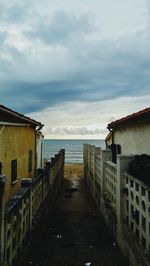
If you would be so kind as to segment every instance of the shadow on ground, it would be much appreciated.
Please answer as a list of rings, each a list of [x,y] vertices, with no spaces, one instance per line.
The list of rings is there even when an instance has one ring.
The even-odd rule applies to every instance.
[[[107,266],[128,266],[127,262],[121,254],[112,237],[107,230],[88,191],[87,187],[83,179],[76,177],[72,178],[65,178],[63,184],[62,190],[58,199],[57,200],[55,205],[51,211],[47,203],[47,205],[42,217],[37,226],[33,231],[30,245],[27,251],[22,258],[19,266],[25,266],[29,265],[36,266]]]

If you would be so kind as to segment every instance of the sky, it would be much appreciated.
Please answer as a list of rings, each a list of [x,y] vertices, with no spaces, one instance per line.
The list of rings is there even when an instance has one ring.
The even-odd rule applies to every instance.
[[[45,124],[43,131],[45,138],[56,139],[104,139],[108,133],[107,124],[115,120],[148,107],[150,102],[150,5],[149,0],[57,0],[53,1],[47,0],[0,0],[0,103]]]

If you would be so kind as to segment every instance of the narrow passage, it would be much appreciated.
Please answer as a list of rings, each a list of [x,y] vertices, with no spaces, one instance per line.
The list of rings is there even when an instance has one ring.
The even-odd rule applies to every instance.
[[[76,167],[72,165],[66,166],[65,177],[61,194],[57,200],[55,205],[51,211],[45,213],[39,224],[33,233],[31,244],[20,265],[21,266],[25,266],[29,265],[34,266],[110,266],[128,266],[127,262],[121,254],[112,238],[108,232],[101,218],[91,197],[84,180],[82,177],[83,166]]]

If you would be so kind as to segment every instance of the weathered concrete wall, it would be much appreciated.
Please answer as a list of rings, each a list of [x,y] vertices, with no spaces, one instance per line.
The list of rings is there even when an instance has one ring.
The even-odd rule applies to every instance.
[[[94,151],[92,146],[86,144],[84,147],[84,176],[94,199],[103,217],[106,224],[114,236],[123,253],[126,255],[130,262],[130,266],[150,266],[150,263],[148,255],[150,255],[150,236],[149,232],[150,220],[150,189],[137,179],[126,174],[129,162],[133,159],[133,156],[121,155],[117,155],[117,164],[111,162],[111,152],[101,150],[101,153],[97,156],[93,157]],[[135,215],[138,211],[139,217],[139,221],[136,222]]]
[[[23,178],[32,177],[35,173],[35,139],[36,141],[35,134],[35,130],[33,127],[23,126],[5,126],[2,132],[1,131],[0,142],[0,161],[2,164],[2,173],[7,177],[6,181],[5,190],[5,198],[6,202],[20,189],[21,185],[21,179]],[[15,183],[13,185],[11,182],[11,161],[15,159],[17,159],[17,179]],[[31,150],[32,152],[32,171],[29,172],[28,169],[29,151]],[[0,131],[1,129],[3,127],[0,127]]]
[[[61,150],[58,155],[45,165],[44,171],[40,168],[35,178],[31,179],[26,179],[22,180],[22,187],[8,202],[4,208],[4,196],[1,197],[3,208],[0,212],[1,223],[0,224],[0,243],[4,243],[0,247],[0,252],[1,266],[12,266],[14,261],[16,261],[21,250],[25,243],[27,236],[30,232],[35,221],[40,212],[45,201],[47,200],[48,204],[52,204],[56,198],[58,194],[64,175],[64,150]],[[3,188],[0,184],[0,195],[2,195]]]
[[[125,155],[134,154],[150,154],[150,140],[149,142],[150,134],[150,123],[142,124],[143,123],[136,125],[125,126],[120,129],[115,129],[114,134],[114,143],[116,144],[120,144],[121,146],[121,154]]]

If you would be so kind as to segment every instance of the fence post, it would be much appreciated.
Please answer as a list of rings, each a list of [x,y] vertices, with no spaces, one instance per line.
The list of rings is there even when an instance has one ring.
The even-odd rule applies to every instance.
[[[118,243],[121,244],[122,244],[122,224],[124,216],[124,210],[125,204],[123,194],[123,189],[125,185],[125,183],[124,172],[127,171],[129,163],[133,158],[132,154],[131,156],[121,155],[117,155],[117,235]]]
[[[30,212],[29,216],[30,218],[30,222],[29,220],[30,226],[30,231],[32,227],[32,179],[30,178],[25,178],[23,179],[22,179],[21,183],[21,187],[29,187],[29,198]]]
[[[42,202],[43,202],[45,197],[44,196],[44,170],[42,168],[38,168],[37,171],[37,176],[40,176],[41,174],[42,178]]]
[[[61,158],[62,162],[62,165],[61,170],[62,168],[61,172],[62,170],[62,181],[64,178],[64,172],[65,158],[65,149],[63,149],[61,150],[62,154],[62,160]]]
[[[93,196],[96,201],[96,195],[97,187],[96,172],[96,157],[98,154],[99,156],[101,152],[101,148],[97,147],[94,146],[93,154],[94,152],[93,159]]]
[[[5,185],[6,177],[1,175],[0,176],[0,265],[2,266],[4,261],[4,242],[5,244],[4,237],[4,226],[5,222],[4,224],[5,210]]]
[[[105,161],[111,161],[112,157],[111,152],[111,150],[101,150],[101,178],[102,184],[101,182],[102,188],[101,186],[102,192],[102,193],[105,192],[105,175],[106,177],[105,169],[106,171],[105,166]]]

